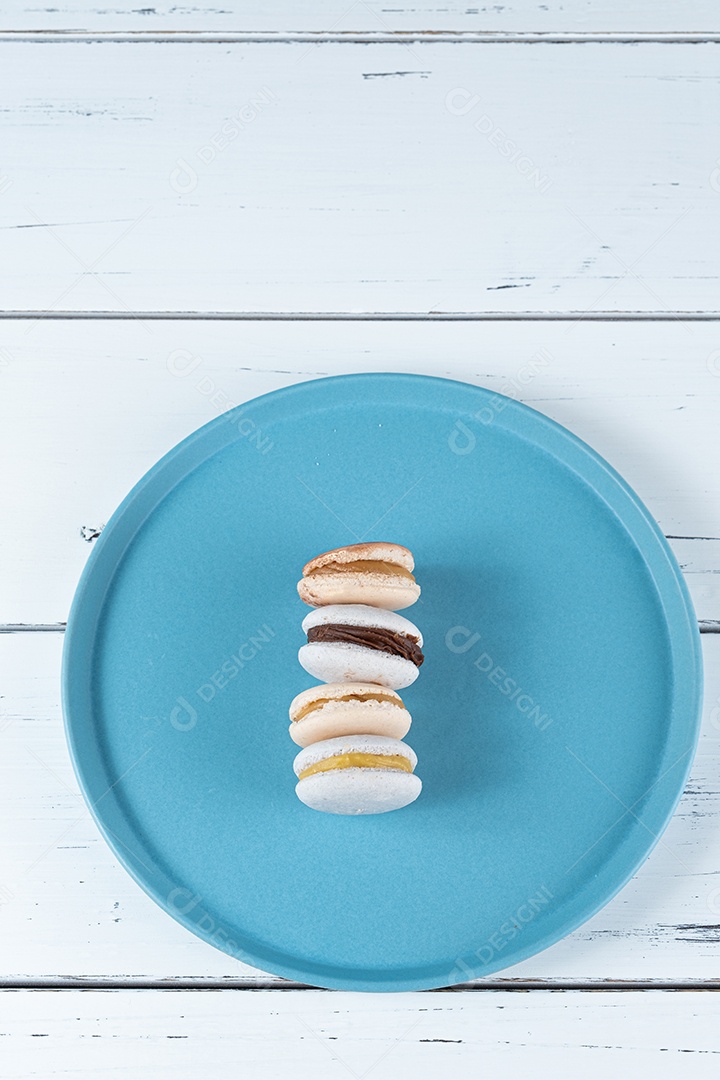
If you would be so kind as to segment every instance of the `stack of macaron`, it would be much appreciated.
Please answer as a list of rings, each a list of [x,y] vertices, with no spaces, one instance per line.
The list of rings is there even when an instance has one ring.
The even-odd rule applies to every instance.
[[[373,814],[401,808],[416,800],[423,784],[413,771],[418,761],[413,750],[402,740],[410,728],[411,717],[397,691],[414,683],[423,660],[421,633],[415,625],[397,612],[414,604],[421,592],[413,576],[414,558],[407,548],[384,541],[352,545],[321,554],[306,564],[297,587],[301,599],[314,609],[301,623],[308,640],[299,650],[299,661],[307,672],[324,683],[297,694],[290,706],[290,736],[302,749],[295,759],[296,794],[308,807],[334,814]]]

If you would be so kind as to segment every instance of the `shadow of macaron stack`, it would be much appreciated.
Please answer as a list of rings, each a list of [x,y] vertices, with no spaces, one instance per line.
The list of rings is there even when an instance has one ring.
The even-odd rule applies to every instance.
[[[301,623],[308,640],[299,650],[299,661],[307,672],[324,683],[299,693],[290,705],[290,736],[302,749],[295,759],[296,794],[308,807],[329,813],[350,815],[382,813],[408,805],[417,798],[423,785],[413,771],[418,761],[414,752],[403,740],[411,725],[410,715],[397,691],[414,683],[423,662],[422,636],[416,625],[397,612],[414,604],[421,592],[413,576],[414,562],[410,550],[390,542],[359,543],[321,554],[306,564],[297,589],[302,600],[314,609]]]

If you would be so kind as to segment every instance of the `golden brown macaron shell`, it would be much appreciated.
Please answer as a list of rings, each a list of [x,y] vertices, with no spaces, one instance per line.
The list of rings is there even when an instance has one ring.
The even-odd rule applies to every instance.
[[[365,604],[390,610],[401,610],[412,605],[420,596],[420,589],[413,576],[414,562],[412,553],[403,546],[386,542],[366,542],[328,551],[309,561],[303,569],[303,576],[297,587],[301,599],[310,606],[317,607],[333,604]]]

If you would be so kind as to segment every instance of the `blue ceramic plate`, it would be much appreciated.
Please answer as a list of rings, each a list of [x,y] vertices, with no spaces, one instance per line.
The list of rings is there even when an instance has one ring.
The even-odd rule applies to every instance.
[[[667,824],[687,778],[698,732],[702,677],[698,633],[692,606],[676,562],[654,520],[617,472],[568,431],[516,401],[460,382],[403,374],[362,374],[307,382],[258,398],[206,425],[165,456],[130,493],[96,543],[73,604],[64,657],[64,712],[72,756],[87,802],[113,851],[138,882],[172,917],[218,948],[267,971],[329,988],[398,991],[447,985],[496,972],[556,942],[601,908],[637,870]],[[416,804],[387,815],[351,818],[318,814],[296,800],[287,708],[293,696],[312,682],[296,661],[305,609],[295,592],[301,566],[322,550],[367,539],[393,540],[412,548],[423,597],[408,613],[424,633],[426,661],[405,699],[414,719],[408,740],[418,754],[423,790]]]

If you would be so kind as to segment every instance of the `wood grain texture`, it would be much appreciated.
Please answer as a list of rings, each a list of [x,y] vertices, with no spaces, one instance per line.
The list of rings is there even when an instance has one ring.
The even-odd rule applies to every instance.
[[[582,1075],[594,1080],[627,1066],[655,1078],[717,1076],[716,996],[712,993],[491,991],[375,996],[251,988],[279,984],[199,941],[164,915],[119,866],[86,812],[67,755],[59,707],[60,625],[93,540],[122,496],[161,454],[228,405],[305,378],[356,370],[414,370],[464,379],[517,396],[579,433],[626,475],[670,537],[702,620],[720,629],[720,498],[717,485],[720,330],[693,318],[720,315],[714,222],[720,197],[717,138],[717,45],[611,44],[612,37],[688,41],[718,32],[716,5],[706,0],[636,4],[518,0],[487,7],[361,3],[111,6],[68,0],[50,8],[14,0],[0,12],[2,109],[0,113],[0,311],[115,312],[125,323],[0,322],[0,623],[45,624],[46,633],[0,633],[0,982],[243,987],[237,992],[143,990],[4,992],[0,1004],[0,1072],[13,1078],[121,1074],[224,1077],[240,1062],[251,1075],[427,1076],[484,1064],[508,1077]],[[720,906],[720,635],[707,633],[705,725],[690,781],[674,820],[638,876],[594,919],[557,946],[499,976],[506,987],[627,982],[718,985]],[[322,313],[565,316],[570,312],[668,319],[667,324],[513,323],[393,324],[145,322],[133,312]],[[138,45],[61,42],[65,32],[140,35]],[[593,45],[507,45],[512,35],[594,38]],[[491,35],[499,44],[438,44],[439,35]],[[269,38],[270,44],[209,44],[207,38],[236,34]],[[50,30],[48,46],[11,39]],[[281,39],[318,33],[326,45]],[[153,34],[194,44],[144,43]]]
[[[503,4],[474,6],[452,0],[441,4],[400,0],[390,4],[376,0],[315,0],[308,2],[245,3],[234,7],[208,2],[182,6],[172,3],[155,3],[150,8],[128,3],[105,5],[79,0],[66,0],[49,7],[23,0],[15,0],[5,5],[0,20],[0,30],[54,29],[71,30],[196,31],[315,31],[370,32],[439,30],[472,31],[598,32],[637,31],[717,31],[717,11],[711,0],[696,0],[682,5],[675,0],[660,0],[652,5],[640,3],[624,4],[616,0],[594,3],[589,0],[547,0],[517,0]]]
[[[0,455],[17,466],[0,470],[0,562],[5,577],[0,595],[0,623],[55,623],[65,621],[74,589],[97,532],[135,482],[178,441],[231,405],[297,381],[353,371],[386,370],[413,371],[469,381],[519,398],[573,430],[609,460],[633,486],[667,533],[685,573],[700,619],[720,620],[720,503],[715,466],[720,457],[720,329],[714,325],[494,323],[146,323],[134,320],[109,325],[101,322],[0,322]]]
[[[559,46],[410,44],[402,45],[38,44],[0,43],[4,124],[0,209],[4,256],[0,270],[1,305],[7,310],[196,310],[314,312],[509,312],[718,310],[718,267],[710,222],[720,206],[720,170],[716,140],[718,45]]]
[[[284,1080],[287,1076],[360,1077],[384,1080],[462,1072],[480,1063],[491,1074],[501,1071],[508,1080],[525,1080],[529,1072],[536,1077],[581,1075],[588,1080],[604,1080],[611,1071],[631,1064],[636,1075],[664,1080],[716,1078],[720,1047],[716,1019],[717,998],[711,993],[620,993],[544,992],[525,994],[498,992],[371,995],[295,991],[225,992],[69,991],[65,993],[6,991],[2,995],[2,1043],[14,1080],[68,1076],[93,1078],[131,1069],[144,1076],[223,1078],[240,1064],[244,1074]]]

